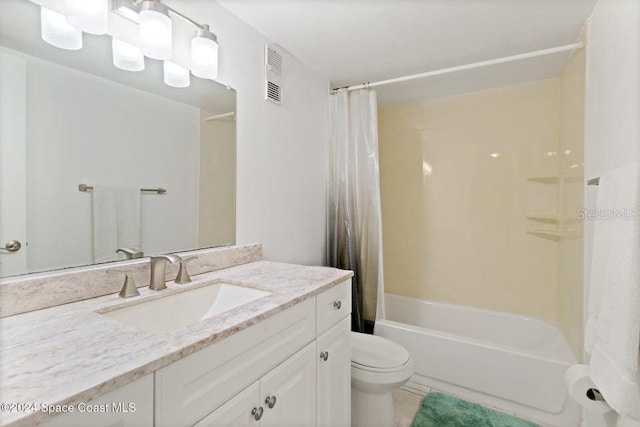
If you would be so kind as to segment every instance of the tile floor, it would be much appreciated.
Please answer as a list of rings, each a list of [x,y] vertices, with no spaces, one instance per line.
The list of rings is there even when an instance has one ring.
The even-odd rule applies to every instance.
[[[393,397],[395,412],[395,427],[410,427],[412,421],[419,407],[420,402],[425,394],[429,393],[432,390],[426,387],[405,385],[393,392]],[[483,405],[492,409],[500,411],[499,409],[487,405]],[[541,424],[541,427],[552,427]],[[438,391],[434,389],[433,391]]]
[[[419,407],[420,402],[424,395],[425,394],[418,394],[403,388],[398,388],[393,393],[393,397],[395,413],[395,427],[410,427],[412,421]]]

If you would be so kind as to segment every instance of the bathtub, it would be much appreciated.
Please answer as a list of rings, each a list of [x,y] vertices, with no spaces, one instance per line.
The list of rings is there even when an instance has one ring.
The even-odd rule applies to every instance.
[[[433,388],[549,425],[561,427],[577,427],[580,420],[580,409],[567,393],[564,383],[564,372],[575,360],[559,328],[552,322],[519,315],[423,300],[385,293],[386,319],[376,321],[374,333],[403,345],[411,354],[415,364],[415,374],[406,385],[418,389]]]

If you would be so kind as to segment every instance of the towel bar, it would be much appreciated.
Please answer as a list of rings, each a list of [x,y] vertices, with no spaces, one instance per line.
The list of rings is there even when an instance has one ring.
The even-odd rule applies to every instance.
[[[140,191],[143,192],[150,192],[160,194],[166,194],[167,190],[163,188],[141,188]],[[79,184],[78,189],[79,191],[84,192],[88,192],[92,190],[93,190],[93,186],[90,186],[86,184]]]

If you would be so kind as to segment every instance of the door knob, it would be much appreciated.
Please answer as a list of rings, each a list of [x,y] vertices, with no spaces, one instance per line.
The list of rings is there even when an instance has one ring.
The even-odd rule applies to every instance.
[[[22,246],[20,242],[16,240],[11,240],[7,242],[6,243],[4,248],[0,248],[0,250],[4,250],[10,252],[15,252],[19,250],[20,250],[21,246]]]

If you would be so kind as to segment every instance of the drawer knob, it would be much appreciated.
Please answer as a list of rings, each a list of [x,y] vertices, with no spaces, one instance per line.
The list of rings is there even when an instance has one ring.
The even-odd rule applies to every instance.
[[[263,414],[263,410],[264,411],[262,407],[256,408],[254,407],[251,413],[254,417],[255,420],[258,421],[260,420]]]
[[[325,351],[320,354],[320,358],[324,361],[327,361],[329,356],[329,352],[327,351]]]
[[[265,404],[269,407],[267,408],[272,409],[275,405],[277,400],[276,396],[267,396],[266,400],[265,398]]]
[[[342,305],[340,300],[333,302],[333,305],[336,310],[340,310]]]

